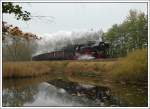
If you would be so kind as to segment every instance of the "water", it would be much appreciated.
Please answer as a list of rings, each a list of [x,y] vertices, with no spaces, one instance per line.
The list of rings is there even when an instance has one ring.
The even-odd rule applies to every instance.
[[[74,82],[66,78],[61,78],[58,76],[51,75],[49,76],[35,78],[17,79],[3,79],[3,86],[2,99],[3,97],[2,104],[4,106],[12,106],[10,107],[22,106],[64,106],[68,107],[73,106],[86,107],[88,106],[93,107],[91,106],[97,107],[124,106],[130,106],[129,103],[125,102],[127,100],[123,100],[118,96],[113,95],[111,89],[107,87],[103,87],[95,85],[89,84],[88,81],[86,85],[84,82]],[[136,96],[132,93],[127,92],[121,95],[131,96],[131,98],[136,98]],[[145,106],[146,104],[143,98],[145,97],[142,94],[139,100],[142,100],[144,105],[142,105],[139,103],[141,106]],[[136,106],[137,104],[133,102],[133,99],[131,101],[129,98],[129,102],[133,105]],[[118,88],[114,87],[116,88],[118,92]],[[134,95],[134,97],[132,96],[130,95]],[[124,91],[126,91],[125,88]],[[124,90],[120,91],[123,92],[123,91]]]

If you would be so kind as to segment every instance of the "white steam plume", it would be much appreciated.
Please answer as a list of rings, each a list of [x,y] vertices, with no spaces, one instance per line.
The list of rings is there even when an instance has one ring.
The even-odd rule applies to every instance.
[[[92,41],[101,40],[102,32],[103,34],[102,30],[98,31],[93,31],[94,30],[90,31],[85,31],[77,32],[63,31],[59,31],[55,33],[46,33],[38,36],[42,36],[42,39],[36,43],[38,43],[38,45],[37,52],[33,55],[36,55],[49,52],[57,50],[59,50],[64,47],[70,44],[84,44],[88,42],[88,41]]]

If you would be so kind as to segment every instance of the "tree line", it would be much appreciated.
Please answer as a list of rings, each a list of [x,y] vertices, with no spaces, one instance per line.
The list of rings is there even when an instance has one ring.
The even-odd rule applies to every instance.
[[[120,24],[114,24],[108,31],[104,33],[102,38],[104,42],[105,41],[108,41],[110,43],[110,47],[108,53],[109,57],[121,57],[125,56],[130,52],[135,51],[133,50],[138,49],[147,48],[148,44],[148,17],[144,12],[140,12],[136,10],[131,10],[130,9],[129,14],[124,21]]]

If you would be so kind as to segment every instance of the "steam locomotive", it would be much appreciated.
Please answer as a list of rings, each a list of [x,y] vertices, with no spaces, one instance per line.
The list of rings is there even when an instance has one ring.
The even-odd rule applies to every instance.
[[[102,58],[106,58],[107,56],[107,51],[109,47],[109,43],[103,42],[99,42],[93,41],[95,42],[89,42],[86,44],[79,44],[67,46],[62,49],[62,50],[50,52],[42,54],[35,56],[32,57],[32,60],[38,60],[36,61],[40,60],[38,61],[43,60],[77,60],[82,56],[86,56],[84,55],[88,56],[98,59]]]

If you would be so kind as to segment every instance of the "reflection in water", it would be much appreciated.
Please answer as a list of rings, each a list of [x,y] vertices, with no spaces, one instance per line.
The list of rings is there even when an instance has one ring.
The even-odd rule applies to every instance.
[[[122,104],[121,101],[117,100],[117,98],[112,96],[110,92],[110,89],[105,87],[96,86],[83,84],[73,82],[69,81],[57,80],[51,80],[53,81],[49,81],[49,83],[55,85],[57,87],[65,89],[69,94],[73,95],[73,97],[78,97],[78,101],[86,106],[123,106],[123,102]],[[83,101],[82,102],[82,97],[84,99]],[[85,100],[85,103],[83,103],[84,100]],[[89,100],[91,101],[88,101]]]
[[[127,84],[119,84],[111,82],[112,81],[105,80],[99,76],[93,77],[94,78],[90,77],[82,76],[74,74],[68,76],[69,80],[76,82],[83,83],[83,84],[87,83],[85,84],[90,84],[98,86],[102,86],[109,87],[111,90],[111,95],[116,96],[117,96],[117,98],[121,101],[123,101],[125,106],[136,107],[147,107],[148,105],[148,85],[147,83],[143,84],[144,83],[140,84],[131,84],[133,85]]]
[[[45,76],[37,78],[15,79],[3,79],[3,85],[2,102],[3,106],[55,106],[147,106],[147,94],[138,88],[134,87],[125,87],[114,85],[111,87],[111,91],[108,87],[104,87],[96,86],[100,84],[97,81],[97,85],[95,84],[95,80],[91,78],[85,80],[89,82],[87,82],[83,81],[86,79],[82,78],[80,81],[80,78],[74,78],[74,82],[70,81],[66,78],[61,77],[53,74],[54,75]],[[87,84],[84,83],[89,83]],[[112,94],[113,91],[113,96]]]
[[[38,92],[35,96],[34,94],[34,101],[32,102],[25,103],[24,106],[81,106],[83,105],[79,103],[74,101],[71,101],[71,97],[68,93],[67,94],[65,90],[56,88],[56,87],[52,85],[45,82],[44,82],[40,84],[39,84],[38,88]]]
[[[2,94],[3,100],[3,106],[119,106],[120,104],[120,102],[119,102],[112,97],[109,92],[109,89],[107,88],[98,87],[90,85],[81,84],[65,80],[65,81],[60,79],[48,80],[48,82],[34,82],[38,80],[34,80],[33,78],[33,83],[29,80],[31,79],[24,79],[22,83],[21,80],[4,80],[3,85],[3,96]],[[27,85],[22,85],[22,88],[20,83],[29,84]],[[32,83],[23,83],[26,81],[30,81]],[[8,84],[10,83],[11,85]]]
[[[38,92],[37,88],[35,87],[27,87],[29,88],[19,89],[19,90],[14,88],[10,89],[6,88],[8,89],[3,89],[2,98],[3,96],[3,104],[2,102],[3,106],[13,106],[17,107],[20,106],[24,106],[22,105],[26,102],[33,102],[34,100],[33,96]]]

